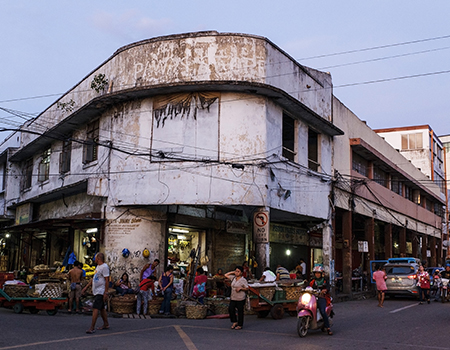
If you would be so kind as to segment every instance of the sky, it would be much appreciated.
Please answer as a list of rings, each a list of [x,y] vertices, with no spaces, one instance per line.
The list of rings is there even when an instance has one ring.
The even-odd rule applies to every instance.
[[[208,30],[252,34],[266,37],[303,65],[332,73],[334,95],[373,129],[428,124],[438,136],[450,134],[448,102],[450,89],[450,0],[423,1],[411,0],[344,1],[328,0],[309,1],[297,0],[272,1],[265,0],[223,1],[189,0],[144,1],[88,0],[67,1],[63,0],[0,0],[0,128],[15,128],[27,118],[36,116],[106,60],[119,48],[130,43],[158,36]]]

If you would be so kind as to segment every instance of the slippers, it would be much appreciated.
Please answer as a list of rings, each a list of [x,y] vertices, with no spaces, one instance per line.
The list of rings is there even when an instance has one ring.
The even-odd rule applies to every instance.
[[[108,326],[106,327],[104,326],[100,327],[98,327],[95,329],[100,330],[108,330],[111,328]]]
[[[237,323],[233,323],[231,327],[231,329],[235,329],[237,327]]]
[[[89,334],[94,334],[95,333],[95,329],[93,330],[87,330],[86,333]]]
[[[241,330],[243,328],[241,326],[237,326],[233,329],[237,330]]]

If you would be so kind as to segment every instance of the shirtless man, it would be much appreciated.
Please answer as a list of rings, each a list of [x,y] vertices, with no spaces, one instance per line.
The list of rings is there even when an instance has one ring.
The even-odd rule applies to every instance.
[[[71,284],[70,288],[69,299],[68,312],[70,313],[72,312],[73,300],[75,297],[76,305],[76,312],[79,313],[79,300],[81,296],[81,282],[83,275],[82,265],[79,261],[75,261],[74,266],[69,272],[69,280]]]

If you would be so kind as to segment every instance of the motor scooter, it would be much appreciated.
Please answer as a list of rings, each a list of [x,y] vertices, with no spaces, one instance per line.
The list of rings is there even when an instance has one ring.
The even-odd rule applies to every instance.
[[[309,330],[322,329],[324,332],[324,322],[322,316],[319,311],[317,304],[317,298],[321,295],[321,291],[308,287],[303,290],[298,302],[297,307],[297,332],[300,337],[305,337]],[[326,306],[326,314],[328,315],[330,326],[332,325],[332,319],[334,315],[333,306],[332,302]]]
[[[448,299],[449,294],[448,293],[448,285],[450,280],[445,278],[441,278],[440,280],[441,290],[441,302],[443,303],[447,301]]]

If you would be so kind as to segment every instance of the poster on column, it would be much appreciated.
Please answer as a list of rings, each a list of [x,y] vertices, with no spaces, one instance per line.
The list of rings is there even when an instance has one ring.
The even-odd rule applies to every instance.
[[[269,212],[267,211],[259,211],[255,213],[254,212],[253,222],[254,243],[269,243]]]

